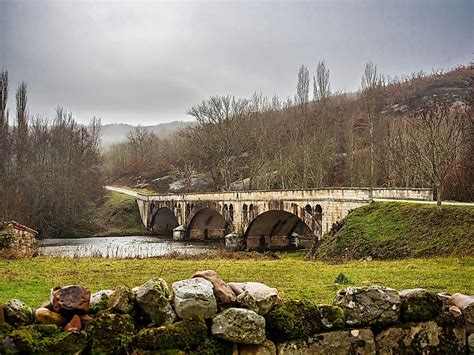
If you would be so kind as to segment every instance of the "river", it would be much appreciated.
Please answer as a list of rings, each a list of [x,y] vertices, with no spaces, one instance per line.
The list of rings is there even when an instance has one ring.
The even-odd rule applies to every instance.
[[[141,258],[161,256],[178,253],[182,254],[191,255],[206,253],[214,253],[222,248],[222,243],[208,242],[179,242],[173,241],[167,238],[152,236],[127,236],[123,237],[110,237],[76,238],[46,239],[38,241],[38,254],[44,256],[67,257],[71,258],[80,257],[128,258]]]

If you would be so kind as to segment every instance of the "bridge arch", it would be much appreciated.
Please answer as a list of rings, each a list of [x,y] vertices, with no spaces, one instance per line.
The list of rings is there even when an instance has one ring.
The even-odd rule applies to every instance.
[[[222,212],[218,210],[217,206],[210,206],[197,204],[191,211],[189,218],[188,230],[189,238],[194,240],[217,239],[223,239],[227,233],[229,233],[232,228],[232,226],[227,219],[229,218],[223,206],[222,208]]]
[[[281,209],[272,209],[260,212],[255,209],[255,214],[245,231],[244,235],[248,249],[280,249],[295,246],[309,246],[315,236],[319,236],[321,232],[321,225],[315,219],[306,207],[303,208],[293,203],[289,206],[281,206]]]
[[[177,227],[179,223],[177,218],[171,209],[167,207],[158,207],[151,216],[150,227],[152,231],[160,235],[169,236],[172,234],[173,229]]]

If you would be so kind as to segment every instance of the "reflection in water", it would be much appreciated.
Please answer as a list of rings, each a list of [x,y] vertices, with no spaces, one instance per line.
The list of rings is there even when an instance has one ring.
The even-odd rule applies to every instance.
[[[76,238],[47,239],[39,241],[38,255],[43,255],[61,257],[93,257],[116,258],[142,258],[158,256],[163,256],[168,254],[177,253],[192,255],[215,252],[220,248],[221,244],[215,243],[206,243],[174,242],[168,239],[152,236],[129,236],[125,237]]]

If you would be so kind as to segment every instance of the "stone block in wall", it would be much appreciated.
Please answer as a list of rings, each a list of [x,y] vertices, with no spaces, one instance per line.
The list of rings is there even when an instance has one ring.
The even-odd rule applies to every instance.
[[[417,322],[430,320],[438,315],[441,311],[442,307],[442,303],[436,294],[423,289],[417,288],[419,289],[410,289],[404,290],[399,293],[401,300],[401,320],[409,322]]]
[[[374,337],[372,330],[368,328],[345,330],[320,333],[306,339],[293,340],[288,342],[277,344],[277,354],[282,355],[286,355],[335,354],[376,354],[376,349]]]
[[[454,328],[442,326],[433,321],[414,323],[406,323],[393,327],[387,328],[376,335],[375,340],[377,348],[377,353],[381,355],[390,354],[418,353],[423,354],[429,354],[433,353],[440,354],[464,354],[466,351],[466,336],[464,328]]]
[[[378,286],[367,286],[363,287],[351,287],[338,291],[332,305],[341,307],[344,310],[346,323],[349,326],[359,326],[388,325],[400,323],[400,314],[401,302],[399,294],[396,290]]]

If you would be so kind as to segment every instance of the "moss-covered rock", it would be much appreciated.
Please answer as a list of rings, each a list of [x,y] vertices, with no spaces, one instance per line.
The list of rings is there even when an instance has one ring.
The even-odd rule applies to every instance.
[[[219,339],[211,338],[205,338],[207,339],[194,350],[188,352],[189,355],[220,355],[231,354],[233,349],[232,344]]]
[[[33,321],[34,310],[23,302],[16,299],[11,299],[4,307],[4,313],[5,321],[11,325],[17,327],[31,324]]]
[[[85,334],[81,332],[64,332],[57,326],[53,324],[35,324],[37,325],[32,325],[21,327],[13,331],[9,336],[20,353],[45,354],[71,354],[83,351],[87,345],[87,340]]]
[[[436,294],[430,292],[424,289],[410,289],[399,292],[402,303],[401,306],[401,319],[404,321],[412,322],[429,320],[435,317],[440,313],[442,306],[441,302]]]
[[[345,317],[343,309],[339,307],[331,305],[318,305],[318,307],[320,318],[320,323],[323,329],[337,329],[345,327]]]
[[[291,300],[292,301],[287,301],[276,307],[265,316],[266,324],[267,337],[272,340],[278,342],[307,337],[317,332],[322,328],[320,320],[320,311],[317,305],[310,302]]]
[[[90,342],[90,350],[91,354],[120,353],[126,352],[130,348],[134,336],[136,332],[132,317],[129,315],[103,313],[93,320],[89,321],[85,329]]]
[[[135,296],[136,300],[140,309],[146,316],[156,327],[164,324],[172,324],[176,319],[176,315],[169,302],[170,294],[166,281],[158,277],[150,280],[136,289]]]
[[[150,350],[193,349],[204,343],[207,337],[207,327],[202,321],[196,320],[191,321],[187,320],[183,320],[170,325],[163,326],[156,328],[146,328],[141,330],[135,337],[134,342],[136,348],[146,350]]]
[[[96,314],[103,310],[107,309],[108,307],[108,303],[110,296],[111,295],[113,291],[109,290],[102,290],[95,293],[91,296],[91,300],[90,305],[89,314]]]
[[[110,296],[108,300],[108,306],[112,311],[125,314],[132,313],[134,309],[135,301],[134,295],[132,291],[127,287],[123,285],[120,285],[115,288],[113,292]]]

